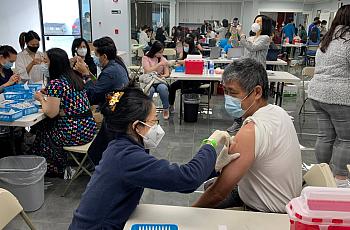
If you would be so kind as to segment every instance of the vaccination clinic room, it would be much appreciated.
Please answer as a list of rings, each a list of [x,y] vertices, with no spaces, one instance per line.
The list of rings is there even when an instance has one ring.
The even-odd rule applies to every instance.
[[[274,230],[350,230],[350,0],[10,0],[0,0],[0,144],[0,230]]]

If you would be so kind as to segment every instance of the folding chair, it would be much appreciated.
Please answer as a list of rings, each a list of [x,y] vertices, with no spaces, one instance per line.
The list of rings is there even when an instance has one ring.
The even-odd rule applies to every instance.
[[[306,65],[309,66],[307,65],[315,66],[315,55],[307,55],[308,51],[314,51],[316,52],[319,46],[309,45],[308,47],[307,45],[306,52]],[[311,62],[309,61],[313,60],[313,65],[311,65]]]
[[[324,163],[320,163],[322,164],[317,164],[312,166],[310,170],[305,174],[303,178],[308,186],[325,187],[337,187],[336,184],[333,174],[328,164]]]
[[[62,195],[63,198],[67,192],[69,188],[73,182],[75,180],[84,172],[90,176],[91,177],[92,176],[90,172],[86,169],[86,160],[89,159],[88,154],[88,150],[93,141],[92,139],[92,141],[84,145],[76,146],[64,146],[63,148],[66,152],[67,150],[74,161],[75,161],[78,166],[78,168],[72,177],[69,183],[66,187],[63,194]],[[83,159],[79,162],[79,161],[75,155],[76,154],[82,154],[84,155]]]
[[[307,97],[306,99],[306,93],[308,93],[308,91],[309,90],[305,89],[305,80],[311,80],[311,79],[314,75],[315,67],[304,67],[302,71],[302,91],[303,103],[299,111],[299,116],[303,111],[303,114],[309,113],[309,114],[314,112],[309,111],[305,111],[305,104],[308,99]]]
[[[2,229],[7,225],[19,214],[20,214],[23,219],[28,226],[31,230],[36,230],[26,213],[24,212],[23,208],[15,196],[7,190],[0,188],[0,229]]]
[[[176,58],[177,53],[175,48],[165,48],[163,52],[163,55],[168,57],[166,58],[169,60],[175,60]]]

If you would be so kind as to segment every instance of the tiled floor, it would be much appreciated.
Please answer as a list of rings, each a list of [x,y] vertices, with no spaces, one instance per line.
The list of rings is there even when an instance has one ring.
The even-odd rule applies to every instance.
[[[171,162],[184,163],[188,162],[200,147],[200,141],[207,137],[216,129],[226,130],[232,124],[232,120],[224,110],[223,96],[215,96],[212,100],[213,115],[208,119],[207,115],[200,115],[198,122],[194,123],[184,123],[180,127],[177,113],[167,121],[161,121],[161,124],[166,133],[159,147],[151,153],[157,157],[170,160]],[[37,211],[28,214],[33,221],[35,226],[40,230],[44,230],[67,229],[72,217],[72,213],[77,206],[81,195],[89,179],[87,176],[82,176],[72,186],[69,193],[64,198],[60,196],[62,193],[67,182],[59,179],[47,179],[54,184],[48,187],[45,192],[45,204]],[[316,120],[314,115],[308,115],[299,117],[297,113],[301,103],[300,97],[284,98],[283,108],[291,114],[294,118],[294,122],[299,138],[300,144],[312,150],[302,151],[303,161],[308,164],[316,162],[313,149],[316,138],[317,128]],[[200,193],[185,194],[173,193],[169,193],[145,189],[141,203],[164,204],[170,205],[189,206],[200,196]],[[6,229],[27,229],[20,218],[16,218],[13,222],[8,225]],[[296,71],[295,75],[300,76],[300,68],[292,68],[290,72]],[[308,104],[306,109],[311,110],[311,106]]]

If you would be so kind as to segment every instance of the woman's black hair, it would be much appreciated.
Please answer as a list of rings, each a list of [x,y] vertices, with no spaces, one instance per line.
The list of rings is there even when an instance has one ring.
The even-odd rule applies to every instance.
[[[48,58],[50,62],[49,67],[49,80],[60,79],[64,76],[71,85],[77,90],[83,90],[84,86],[83,79],[74,72],[70,65],[69,59],[67,54],[63,49],[57,48],[52,48],[46,52]]]
[[[272,19],[269,17],[265,15],[257,15],[254,20],[255,23],[255,20],[259,17],[263,18],[262,19],[262,30],[260,35],[266,35],[271,36],[272,32]]]
[[[24,49],[26,43],[27,45],[31,40],[38,39],[36,40],[40,41],[40,39],[39,35],[35,32],[31,30],[27,32],[22,32],[19,37],[19,43],[22,50]]]
[[[146,56],[152,58],[156,57],[155,56],[155,54],[164,49],[164,45],[160,42],[159,41],[155,41],[152,45],[149,51],[147,52]]]
[[[223,27],[227,28],[229,24],[227,19],[223,19],[222,22]]]
[[[161,28],[157,28],[156,33],[156,38],[158,36],[162,36],[164,34],[164,30]]]
[[[146,25],[143,25],[141,28],[142,31],[147,29],[150,28]]]
[[[187,37],[184,42],[185,43],[189,45],[189,49],[188,53],[184,53],[184,59],[186,58],[188,54],[194,54],[198,53],[196,51],[196,47],[194,41],[195,40],[191,37]]]
[[[85,57],[91,57],[91,53],[89,45],[87,41],[83,38],[76,38],[75,40],[74,38],[71,49],[72,54],[73,58],[77,53],[77,51],[78,47],[82,44],[80,43],[84,43],[87,49],[87,53]]]
[[[93,44],[94,47],[96,52],[101,55],[105,54],[106,55],[108,60],[115,60],[118,64],[122,66],[126,72],[129,77],[128,70],[122,58],[117,55],[117,49],[113,40],[113,39],[107,36],[105,36],[94,41]]]
[[[109,105],[108,99],[102,108],[101,111],[104,116],[106,123],[108,129],[114,133],[123,134],[128,134],[130,128],[133,123],[138,120],[145,122],[150,113],[152,109],[153,103],[152,98],[143,93],[141,89],[129,86],[117,92],[122,92],[123,94],[119,100],[115,105],[113,110]]]
[[[0,47],[0,56],[4,56],[2,57],[6,58],[10,57],[10,53],[11,54],[17,55],[17,51],[11,46],[5,45],[1,46]]]
[[[345,41],[345,42],[349,42],[349,37],[347,36],[350,32],[350,5],[344,5],[340,8],[339,8],[334,19],[333,20],[330,28],[327,33],[323,36],[321,43],[320,49],[324,54],[332,40],[341,39]],[[336,30],[338,26],[342,26],[341,27],[340,29],[336,31]]]

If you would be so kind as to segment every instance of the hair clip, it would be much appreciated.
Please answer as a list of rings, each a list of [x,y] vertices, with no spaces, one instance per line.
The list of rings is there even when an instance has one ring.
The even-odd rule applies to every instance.
[[[112,111],[114,112],[116,105],[120,100],[124,93],[125,92],[117,92],[112,95],[111,96],[109,99],[109,106],[110,106]]]

